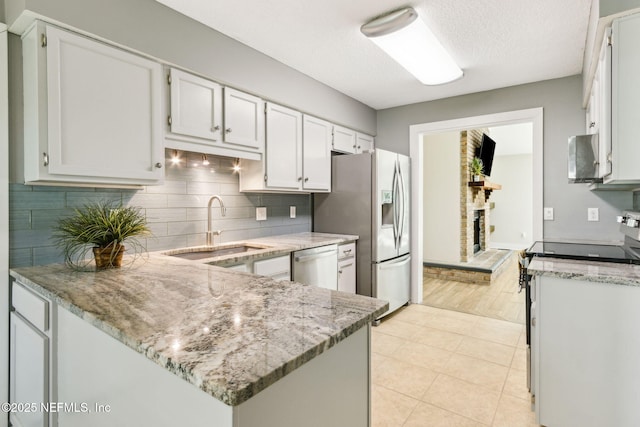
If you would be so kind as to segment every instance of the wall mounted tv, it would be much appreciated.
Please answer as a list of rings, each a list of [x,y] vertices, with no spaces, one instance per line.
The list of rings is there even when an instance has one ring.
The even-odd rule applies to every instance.
[[[494,155],[495,152],[496,142],[487,135],[483,133],[481,144],[476,150],[475,156],[481,159],[483,163],[484,167],[484,175],[489,177],[491,173]]]

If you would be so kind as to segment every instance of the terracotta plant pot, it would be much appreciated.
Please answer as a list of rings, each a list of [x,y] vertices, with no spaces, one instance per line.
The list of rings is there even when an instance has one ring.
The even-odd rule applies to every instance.
[[[120,268],[122,264],[122,260],[123,256],[125,250],[124,245],[120,244],[114,247],[112,243],[111,245],[104,247],[94,247],[93,250],[97,270],[102,270],[112,268]]]

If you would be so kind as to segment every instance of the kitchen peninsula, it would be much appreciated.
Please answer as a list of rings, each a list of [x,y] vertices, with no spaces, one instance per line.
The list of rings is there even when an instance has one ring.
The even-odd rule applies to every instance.
[[[287,281],[279,281],[201,263],[154,253],[127,268],[96,272],[75,272],[59,264],[11,270],[13,295],[37,299],[46,310],[50,347],[50,401],[88,404],[89,412],[62,411],[55,415],[60,426],[152,425],[157,426],[319,426],[334,425],[367,426],[370,422],[370,322],[388,308],[387,302]],[[109,412],[92,410],[108,404]]]

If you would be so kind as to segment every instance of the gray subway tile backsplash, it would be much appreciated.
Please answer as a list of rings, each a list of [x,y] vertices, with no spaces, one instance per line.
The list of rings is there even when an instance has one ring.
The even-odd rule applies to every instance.
[[[44,264],[63,261],[59,249],[52,245],[50,237],[58,218],[72,214],[74,209],[94,200],[121,201],[128,205],[136,206],[145,212],[153,237],[141,239],[149,251],[165,250],[188,246],[204,245],[207,215],[206,205],[211,195],[217,194],[221,196],[227,209],[225,218],[221,216],[221,211],[216,201],[212,210],[213,230],[223,230],[222,235],[213,237],[215,244],[288,233],[311,231],[311,199],[310,195],[239,193],[238,188],[238,175],[231,170],[235,159],[208,155],[209,166],[202,167],[202,154],[181,152],[182,160],[180,166],[172,165],[168,151],[166,163],[166,179],[163,185],[146,187],[140,190],[108,189],[75,187],[10,185],[10,267],[17,267]],[[267,206],[268,219],[264,221],[255,221],[255,207]],[[296,206],[298,216],[294,219],[289,218],[289,206]]]

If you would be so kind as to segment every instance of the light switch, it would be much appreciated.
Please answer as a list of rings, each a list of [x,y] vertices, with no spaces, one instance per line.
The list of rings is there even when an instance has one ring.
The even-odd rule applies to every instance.
[[[551,221],[554,220],[554,209],[551,207],[545,207],[543,213],[544,217],[544,221],[545,220]]]
[[[599,209],[597,208],[588,208],[588,221],[599,221]]]
[[[290,218],[296,218],[296,206],[290,206]]]
[[[262,221],[267,220],[267,208],[265,207],[257,207],[256,210],[256,220],[258,221]]]

